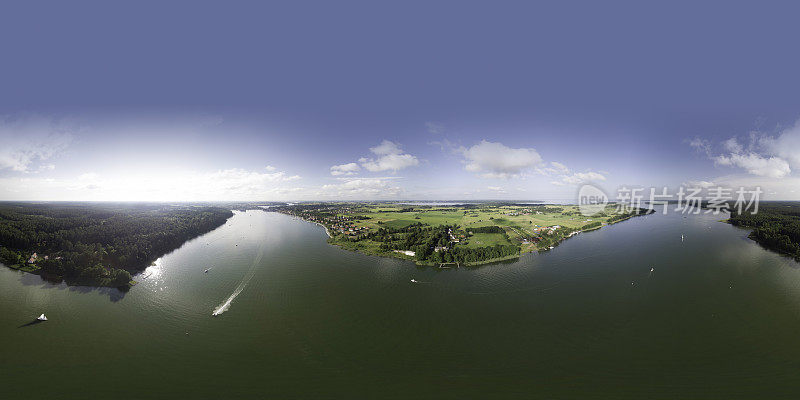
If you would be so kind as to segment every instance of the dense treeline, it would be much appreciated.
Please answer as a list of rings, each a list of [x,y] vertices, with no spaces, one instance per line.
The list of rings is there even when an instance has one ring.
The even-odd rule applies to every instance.
[[[599,227],[603,224],[599,221],[595,221],[584,225],[579,229],[582,230],[586,230],[598,227]]]
[[[432,252],[436,247],[446,247],[450,242],[448,230],[454,228],[453,226],[445,225],[434,227],[420,223],[416,223],[402,228],[380,228],[373,234],[367,235],[366,239],[370,239],[381,243],[380,248],[383,250],[409,250],[421,253],[425,253],[425,249],[430,248]]]
[[[608,222],[610,224],[616,222],[636,216],[651,214],[656,211],[652,209],[641,208],[637,208],[632,210],[627,213],[622,213],[609,217]]]
[[[472,227],[469,228],[469,232],[476,233],[505,233],[504,229],[500,227],[495,225],[490,225],[492,226]]]
[[[520,251],[520,247],[515,245],[496,245],[474,248],[459,246],[455,246],[443,251],[434,251],[431,249],[422,249],[426,251],[416,254],[417,259],[437,263],[449,263],[453,262],[466,263],[478,262],[500,258],[519,255]]]
[[[736,226],[754,228],[749,236],[757,242],[770,249],[790,255],[800,261],[800,203],[773,203],[761,203],[756,215],[748,211],[740,213],[733,208],[729,222]]]
[[[208,232],[222,225],[232,214],[231,210],[215,207],[112,204],[56,204],[0,203],[0,263],[39,273],[49,279],[58,281],[65,280],[71,284],[126,287],[131,279],[130,273],[143,269],[162,255],[180,247],[185,241]],[[27,262],[35,252],[38,256],[34,263]]]
[[[478,262],[517,255],[520,253],[520,247],[516,245],[498,245],[473,248],[459,245],[453,242],[453,235],[469,235],[455,225],[432,226],[416,223],[403,228],[382,228],[373,234],[368,235],[368,238],[381,243],[380,248],[385,251],[394,250],[409,250],[415,252],[415,258],[420,261],[435,263],[469,263]],[[502,227],[495,226],[469,228],[471,233],[501,233],[506,234]]]
[[[481,247],[466,247],[456,246],[443,251],[427,251],[415,254],[418,260],[438,263],[450,263],[454,262],[461,263],[471,263],[519,255],[520,250],[519,246],[511,245],[498,245]]]

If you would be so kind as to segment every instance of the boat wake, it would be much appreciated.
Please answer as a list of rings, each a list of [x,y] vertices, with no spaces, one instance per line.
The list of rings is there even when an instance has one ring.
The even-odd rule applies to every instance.
[[[229,310],[230,307],[234,299],[242,292],[254,275],[257,266],[262,260],[264,253],[264,245],[262,244],[259,248],[258,254],[253,261],[250,268],[242,280],[237,286],[229,297],[222,303],[214,309],[211,316],[217,316]]]

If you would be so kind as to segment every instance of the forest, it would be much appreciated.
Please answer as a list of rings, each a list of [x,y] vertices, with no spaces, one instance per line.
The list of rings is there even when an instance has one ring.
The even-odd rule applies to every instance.
[[[65,281],[71,285],[106,286],[128,288],[131,284],[131,274],[144,269],[159,257],[176,249],[188,240],[206,233],[222,225],[233,213],[225,207],[153,204],[71,203],[0,203],[0,262],[10,267],[42,275],[47,280],[57,282]]]
[[[376,232],[364,237],[380,243],[380,248],[385,251],[392,250],[409,250],[415,252],[415,258],[420,261],[434,263],[472,263],[519,255],[520,247],[516,245],[499,245],[479,247],[471,247],[459,246],[450,239],[457,236],[467,238],[471,235],[456,225],[449,225],[431,226],[420,223],[416,223],[403,228],[381,228]],[[474,233],[501,233],[506,236],[505,230],[497,226],[469,228]]]
[[[762,202],[759,206],[758,212],[754,214],[748,211],[740,212],[732,207],[731,216],[728,222],[736,226],[754,228],[749,237],[765,247],[775,251],[789,255],[800,261],[800,203],[794,202]]]

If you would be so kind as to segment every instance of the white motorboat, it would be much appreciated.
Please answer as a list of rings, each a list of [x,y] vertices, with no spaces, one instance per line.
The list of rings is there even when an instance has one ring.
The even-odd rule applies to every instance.
[[[39,321],[46,321],[48,320],[46,316],[44,315],[46,314],[42,314],[36,319]]]

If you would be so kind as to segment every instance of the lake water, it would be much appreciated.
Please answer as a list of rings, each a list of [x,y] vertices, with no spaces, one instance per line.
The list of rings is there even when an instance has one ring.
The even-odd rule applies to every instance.
[[[765,250],[745,237],[748,232],[717,221],[721,216],[650,215],[571,238],[546,254],[526,255],[517,261],[467,269],[423,269],[405,261],[355,254],[327,244],[324,228],[280,214],[251,211],[238,213],[219,229],[185,244],[139,276],[140,283],[129,292],[50,285],[35,276],[0,267],[0,397],[5,398],[371,398],[485,398],[489,397],[562,398],[798,398],[800,392],[800,271],[796,262]],[[42,311],[51,319],[46,323],[28,325]]]

